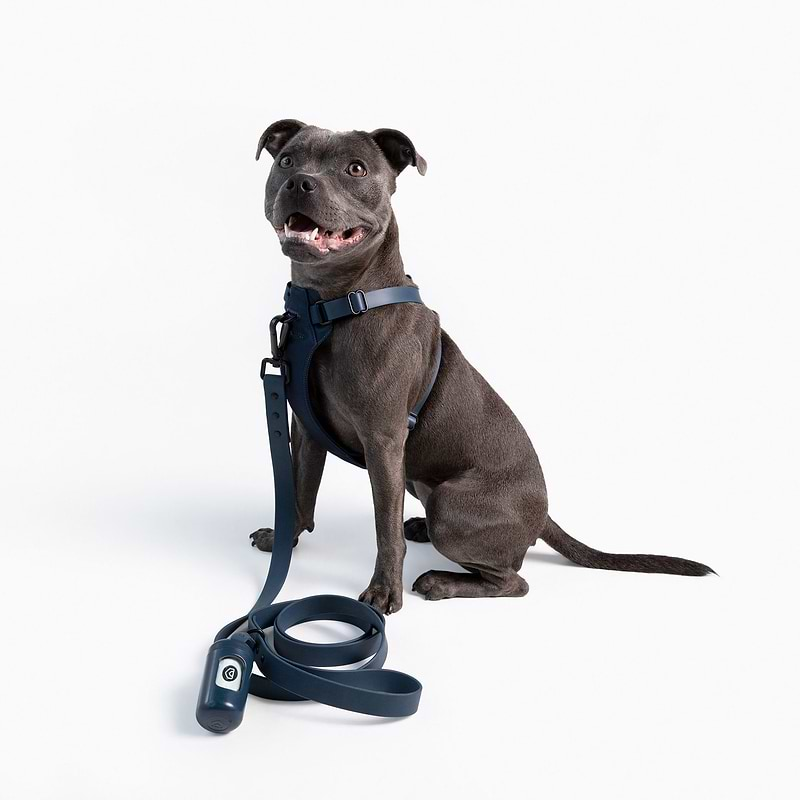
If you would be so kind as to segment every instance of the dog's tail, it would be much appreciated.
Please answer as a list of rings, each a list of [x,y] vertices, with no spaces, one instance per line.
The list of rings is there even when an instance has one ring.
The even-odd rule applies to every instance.
[[[549,517],[540,538],[551,547],[565,557],[580,566],[597,569],[657,573],[664,573],[694,576],[703,576],[711,573],[716,574],[714,570],[704,564],[682,558],[658,555],[638,554],[612,554],[593,549],[570,536]]]

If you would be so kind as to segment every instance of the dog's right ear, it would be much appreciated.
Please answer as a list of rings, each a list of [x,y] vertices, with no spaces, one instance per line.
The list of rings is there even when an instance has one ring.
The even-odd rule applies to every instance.
[[[269,126],[260,137],[257,148],[256,157],[258,161],[263,148],[267,150],[273,158],[278,154],[288,141],[307,125],[297,119],[284,119],[276,122]]]

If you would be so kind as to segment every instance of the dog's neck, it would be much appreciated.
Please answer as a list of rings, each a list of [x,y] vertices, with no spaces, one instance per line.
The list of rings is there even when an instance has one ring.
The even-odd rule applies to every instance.
[[[328,266],[291,261],[291,278],[293,284],[318,291],[322,299],[327,300],[342,296],[351,291],[361,290],[366,291],[393,286],[412,285],[406,275],[399,249],[399,231],[393,212],[387,228],[381,240],[376,243],[362,254],[355,254],[352,260]]]

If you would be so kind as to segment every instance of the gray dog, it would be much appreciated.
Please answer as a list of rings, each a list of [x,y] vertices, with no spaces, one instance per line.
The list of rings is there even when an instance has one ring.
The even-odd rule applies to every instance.
[[[548,515],[547,495],[540,463],[525,431],[510,409],[440,328],[439,315],[423,305],[404,303],[341,321],[315,356],[310,380],[317,415],[328,431],[344,445],[363,456],[372,487],[377,537],[375,572],[360,599],[387,614],[402,607],[402,572],[407,540],[430,543],[467,572],[429,571],[417,577],[412,589],[430,600],[458,597],[524,596],[529,586],[518,573],[527,550],[540,538],[574,563],[592,568],[691,575],[707,575],[712,569],[694,561],[658,555],[616,555],[595,550],[567,535]],[[424,176],[427,164],[406,135],[393,129],[336,133],[289,119],[273,123],[260,138],[256,159],[265,148],[275,160],[266,185],[265,212],[291,262],[291,282],[318,291],[325,301],[354,291],[414,285],[405,272],[399,249],[398,226],[390,203],[398,174],[411,164]],[[296,542],[301,532],[314,529],[314,508],[326,458],[326,449],[309,437],[295,417],[291,429],[296,488]],[[408,433],[408,413],[434,374],[438,337],[442,336],[440,372],[415,429]],[[405,490],[421,500],[426,516],[402,521]],[[273,531],[264,528],[250,536],[261,550],[272,550]]]

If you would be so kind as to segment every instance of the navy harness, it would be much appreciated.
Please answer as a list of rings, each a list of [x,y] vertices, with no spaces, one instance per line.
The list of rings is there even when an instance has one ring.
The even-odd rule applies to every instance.
[[[316,350],[331,335],[332,323],[394,303],[422,303],[417,287],[390,287],[369,292],[355,291],[334,300],[322,301],[317,291],[288,284],[285,295],[285,313],[270,321],[271,357],[263,359],[261,372],[264,388],[275,489],[274,545],[267,577],[260,594],[249,613],[229,623],[218,632],[207,656],[196,714],[199,725],[214,733],[225,733],[240,726],[248,693],[275,700],[310,700],[361,713],[387,717],[409,716],[417,711],[422,687],[416,679],[402,672],[382,669],[387,653],[384,616],[369,605],[344,596],[322,595],[274,604],[287,576],[294,542],[295,494],[287,401],[309,435],[335,455],[352,464],[365,467],[361,456],[341,444],[321,425],[313,409],[309,385],[311,364]],[[309,643],[290,636],[289,628],[313,620],[338,620],[360,628],[362,635],[354,639],[332,644]],[[413,431],[419,414],[434,385],[440,367],[441,345],[439,340],[432,379],[408,416],[408,428]],[[363,665],[350,670],[330,670],[325,667],[349,665],[367,659]],[[280,369],[279,374],[267,373],[267,364]],[[264,677],[251,673],[255,662]]]

